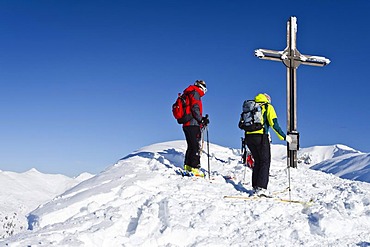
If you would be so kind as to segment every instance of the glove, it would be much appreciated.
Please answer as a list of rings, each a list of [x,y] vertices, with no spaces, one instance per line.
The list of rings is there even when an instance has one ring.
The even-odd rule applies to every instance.
[[[292,141],[292,137],[288,135],[287,134],[285,140],[290,144]]]
[[[207,126],[208,125],[210,121],[209,121],[208,117],[203,117],[201,121],[201,123],[203,126]]]

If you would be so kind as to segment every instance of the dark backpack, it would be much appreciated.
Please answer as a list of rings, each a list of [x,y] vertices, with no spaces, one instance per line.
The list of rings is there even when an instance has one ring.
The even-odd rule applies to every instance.
[[[264,127],[263,126],[262,105],[259,103],[257,103],[253,100],[245,100],[243,103],[243,111],[241,114],[241,118],[239,124],[239,128],[244,130],[248,132],[252,132],[255,131],[260,130]]]
[[[184,93],[184,94],[179,93],[178,96],[177,100],[175,102],[172,106],[172,112],[174,117],[177,121],[179,124],[183,124],[189,121],[193,118],[191,112],[190,108],[189,95]]]

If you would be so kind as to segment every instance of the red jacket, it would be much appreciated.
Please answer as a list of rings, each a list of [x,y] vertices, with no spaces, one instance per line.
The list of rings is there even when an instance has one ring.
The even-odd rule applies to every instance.
[[[185,126],[190,126],[194,125],[199,127],[202,119],[202,104],[201,97],[204,96],[204,92],[198,87],[194,85],[190,85],[189,87],[184,90],[184,93],[189,95],[189,105],[193,118],[189,121],[182,125]]]

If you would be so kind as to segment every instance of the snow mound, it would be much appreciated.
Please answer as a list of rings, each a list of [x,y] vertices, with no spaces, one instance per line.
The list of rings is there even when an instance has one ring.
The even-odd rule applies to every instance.
[[[13,246],[248,246],[366,246],[370,244],[369,232],[370,226],[370,184],[356,181],[345,180],[333,175],[310,169],[306,166],[300,166],[296,169],[289,169],[291,180],[291,198],[303,203],[288,203],[266,198],[255,200],[224,199],[224,195],[247,196],[252,193],[250,182],[251,171],[239,163],[240,155],[238,150],[210,144],[210,163],[212,180],[200,178],[182,177],[178,171],[182,165],[186,146],[184,141],[173,141],[147,146],[127,156],[96,176],[86,180],[28,214],[29,230],[6,239],[1,244]],[[283,146],[272,146],[273,157],[269,188],[276,198],[287,199],[288,172],[286,166],[286,160],[277,158],[274,154],[283,156]],[[208,161],[207,154],[203,153],[201,159],[202,166],[207,169]]]

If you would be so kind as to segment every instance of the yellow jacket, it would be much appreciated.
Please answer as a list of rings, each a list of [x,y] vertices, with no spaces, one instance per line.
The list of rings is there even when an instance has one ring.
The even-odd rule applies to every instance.
[[[280,140],[285,140],[286,135],[285,134],[280,127],[278,123],[277,115],[274,108],[269,102],[267,98],[264,94],[258,94],[255,98],[255,102],[259,103],[262,105],[263,125],[263,129],[256,131],[250,132],[246,132],[246,134],[267,134],[269,130],[269,127],[273,127],[272,128]]]

